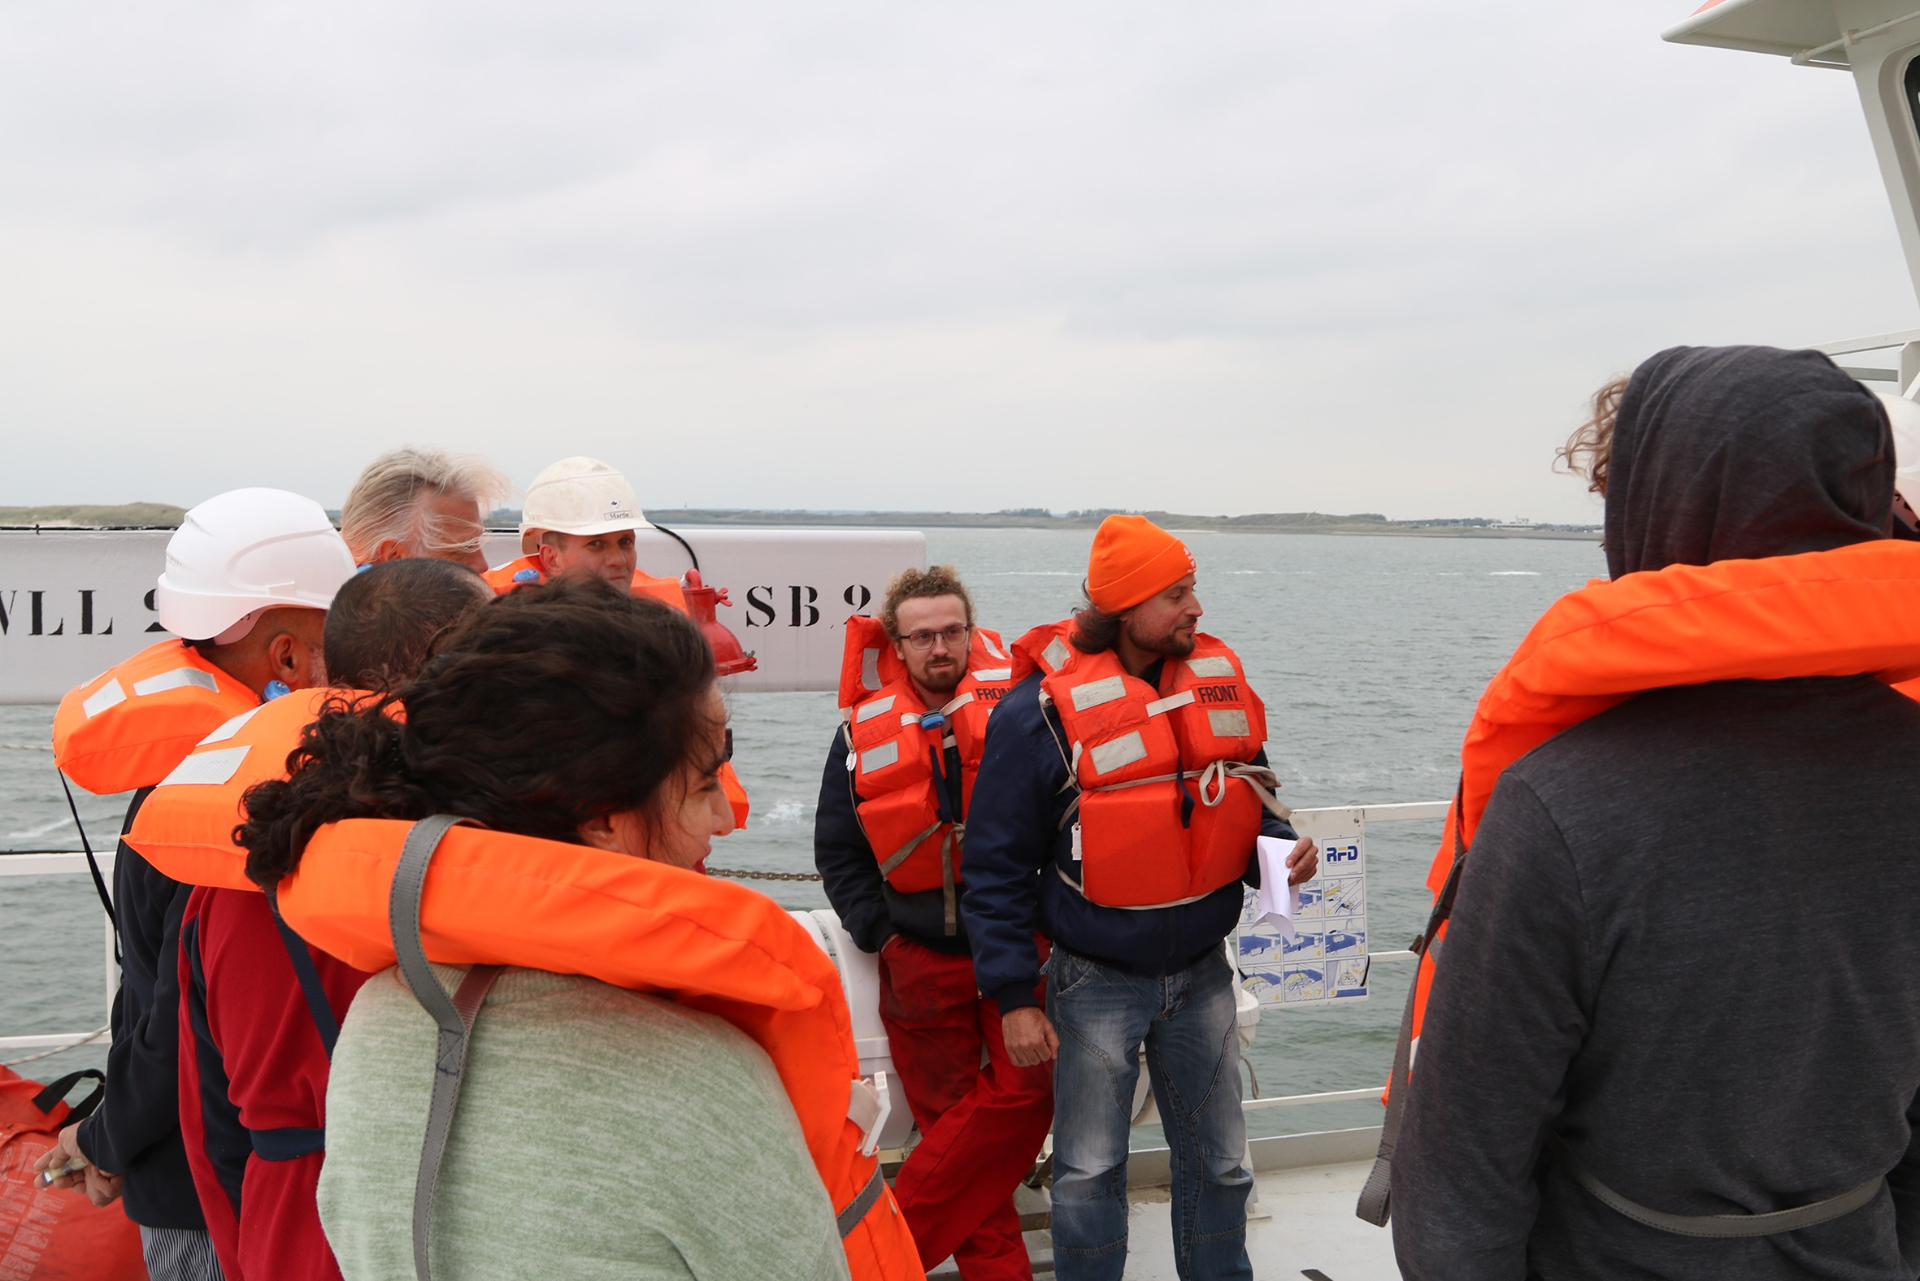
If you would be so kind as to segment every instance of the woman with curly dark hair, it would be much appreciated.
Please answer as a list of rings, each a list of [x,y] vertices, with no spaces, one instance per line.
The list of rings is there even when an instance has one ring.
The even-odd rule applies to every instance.
[[[415,1276],[416,1254],[446,1276],[469,1278],[597,1274],[648,1277],[844,1277],[847,1268],[831,1198],[816,1173],[793,1103],[766,1052],[725,1018],[585,977],[554,971],[570,940],[563,915],[528,968],[462,970],[434,964],[430,981],[472,1007],[463,1083],[435,1180],[419,1177],[435,1099],[436,1027],[419,984],[390,969],[363,986],[341,1031],[329,1083],[327,1153],[318,1193],[323,1223],[348,1280]],[[254,788],[238,836],[249,852],[248,875],[279,893],[290,922],[323,947],[338,942],[295,910],[302,885],[382,832],[419,830],[392,821],[455,815],[480,864],[511,869],[519,856],[591,862],[593,850],[666,866],[648,875],[663,897],[718,902],[752,892],[697,877],[712,838],[732,828],[717,772],[728,754],[724,711],[706,642],[683,614],[590,579],[567,579],[504,596],[459,625],[415,679],[382,703],[328,712],[306,732],[289,778]],[[445,901],[473,876],[445,858],[435,864],[419,917],[436,938]],[[526,946],[551,909],[534,896],[490,905]]]

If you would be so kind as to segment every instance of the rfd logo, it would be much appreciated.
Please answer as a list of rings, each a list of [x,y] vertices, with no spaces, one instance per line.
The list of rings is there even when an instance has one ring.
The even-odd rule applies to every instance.
[[[1347,865],[1358,865],[1361,856],[1359,842],[1352,840],[1341,842],[1329,842],[1322,847],[1324,862],[1330,866]]]

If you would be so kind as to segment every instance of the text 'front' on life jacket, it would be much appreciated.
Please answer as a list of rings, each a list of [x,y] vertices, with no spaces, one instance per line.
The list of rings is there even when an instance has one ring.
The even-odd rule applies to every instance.
[[[988,716],[1012,685],[1010,657],[996,631],[972,627],[962,677],[949,698],[936,709],[926,706],[878,619],[855,615],[847,620],[840,689],[841,709],[848,745],[847,766],[858,818],[887,881],[903,894],[942,889],[945,897],[945,930],[950,936],[957,931],[957,897],[965,819],[982,754]],[[947,770],[947,748],[957,750],[961,774],[957,811]]]
[[[79,786],[99,796],[157,785],[207,734],[234,717],[260,704],[256,693],[178,639],[168,639],[148,647],[64,696],[55,715],[52,736],[56,767]]]
[[[427,960],[462,966],[512,965],[594,977],[615,986],[654,994],[726,1019],[766,1050],[795,1109],[809,1152],[842,1221],[843,1241],[855,1281],[914,1281],[925,1276],[914,1244],[868,1144],[886,1115],[874,1110],[874,1086],[862,1080],[843,987],[834,963],[777,902],[755,891],[673,867],[583,846],[457,825],[443,837],[425,877],[418,919]],[[358,968],[378,971],[397,961],[389,907],[395,871],[413,824],[389,820],[348,820],[322,827],[308,844],[298,871],[279,886],[279,904],[287,923],[312,944]]]
[[[1219,639],[1197,632],[1190,655],[1164,658],[1157,688],[1130,674],[1111,650],[1091,655],[1070,646],[1071,620],[1037,628],[1015,643],[1016,674],[1042,670],[1041,704],[1055,708],[1066,740],[1059,745],[1079,794],[1062,821],[1071,825],[1071,866],[1055,864],[1060,875],[1093,902],[1111,907],[1156,908],[1194,901],[1244,876],[1255,849],[1264,807],[1288,815],[1273,794],[1277,783],[1271,770],[1251,764],[1267,737],[1264,704],[1249,684],[1238,656]]]

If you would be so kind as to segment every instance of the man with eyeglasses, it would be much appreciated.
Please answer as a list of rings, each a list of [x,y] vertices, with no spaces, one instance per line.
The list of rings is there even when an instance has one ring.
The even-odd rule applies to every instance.
[[[971,597],[951,566],[906,570],[891,581],[878,618],[849,618],[840,698],[843,723],[829,751],[816,818],[815,853],[827,895],[857,946],[878,955],[881,1012],[899,1082],[923,1136],[900,1170],[894,1192],[928,1269],[951,1256],[965,1281],[1028,1281],[1032,1275],[1011,1193],[1030,1170],[1053,1117],[1050,1067],[1018,1067],[1007,1057],[998,1007],[979,993],[960,909],[966,889],[961,867],[966,817],[989,714],[1010,685],[1010,659],[996,632],[974,626]]]

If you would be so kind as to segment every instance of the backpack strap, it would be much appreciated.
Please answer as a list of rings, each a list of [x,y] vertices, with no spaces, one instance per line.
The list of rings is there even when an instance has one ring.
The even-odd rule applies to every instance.
[[[449,829],[468,819],[438,814],[418,822],[410,830],[394,872],[389,902],[390,925],[401,977],[420,1004],[433,1016],[438,1026],[435,1072],[429,1113],[416,1180],[412,1218],[413,1254],[418,1281],[430,1279],[429,1245],[434,1193],[463,1079],[472,1026],[483,999],[504,967],[495,965],[473,965],[450,999],[434,977],[426,958],[420,930],[420,915],[425,876],[432,856]]]
[[[1656,1210],[1631,1200],[1605,1184],[1582,1165],[1559,1134],[1549,1131],[1545,1141],[1546,1148],[1580,1186],[1615,1212],[1660,1231],[1699,1238],[1754,1238],[1796,1231],[1848,1215],[1873,1200],[1888,1181],[1880,1174],[1836,1196],[1784,1210],[1760,1213],[1682,1215]]]
[[[1410,947],[1416,955],[1416,970],[1396,1039],[1380,1143],[1374,1163],[1356,1204],[1356,1216],[1377,1227],[1389,1223],[1391,1164],[1406,1106],[1412,1056],[1412,1030],[1419,984],[1419,967],[1434,953],[1437,933],[1450,916],[1468,851],[1461,834],[1464,818],[1464,773],[1457,786],[1453,812],[1453,856],[1447,877],[1432,909],[1426,926]]]
[[[328,1060],[332,1058],[339,1034],[339,1027],[307,944],[285,922],[280,913],[275,889],[269,888],[264,891],[269,909],[297,978]]]

